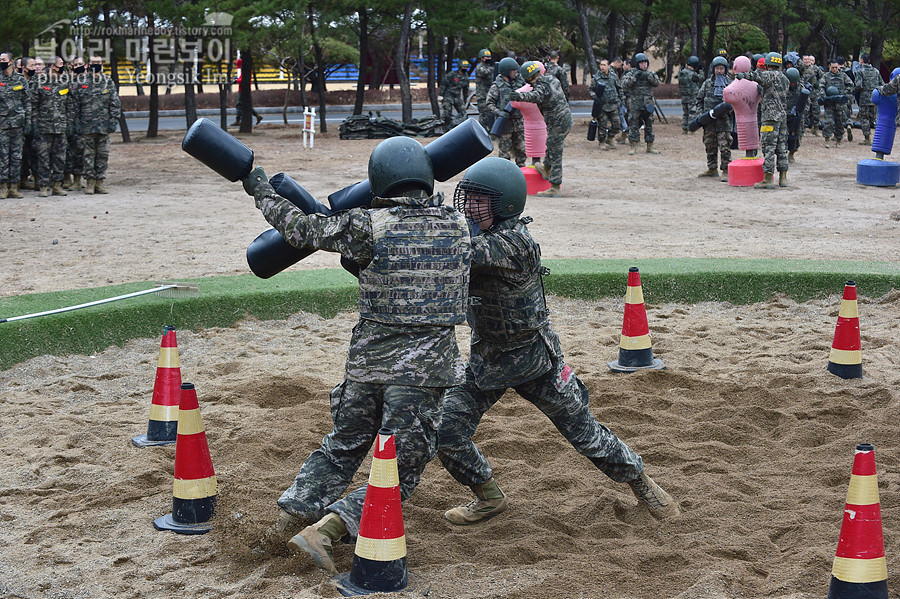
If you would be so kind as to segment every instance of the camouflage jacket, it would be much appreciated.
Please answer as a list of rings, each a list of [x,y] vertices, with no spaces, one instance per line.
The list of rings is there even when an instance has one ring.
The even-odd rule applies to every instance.
[[[539,247],[526,228],[531,218],[523,218],[504,221],[474,237],[472,241],[473,256],[470,289],[473,307],[481,300],[491,304],[469,312],[469,321],[472,331],[468,365],[479,388],[486,390],[513,387],[542,375],[552,369],[552,358],[563,359],[558,337],[551,327],[548,310],[543,295],[542,275],[546,272],[541,264]],[[489,340],[498,331],[504,331],[504,341]],[[506,305],[502,306],[498,298],[506,298]]]
[[[0,129],[23,128],[30,128],[32,115],[29,85],[24,77],[14,71],[10,76],[0,73]]]
[[[784,121],[786,117],[786,101],[787,91],[790,83],[786,76],[779,70],[757,70],[745,74],[746,79],[758,83],[762,89],[762,98],[760,104],[760,122]]]
[[[624,95],[621,88],[620,82],[614,71],[611,68],[605,76],[600,70],[592,75],[592,81],[589,90],[589,96],[596,100],[595,86],[599,83],[605,85],[602,100],[604,110],[617,110],[619,105],[624,105]]]
[[[109,134],[116,130],[121,111],[120,100],[114,83],[111,78],[102,74],[97,76],[89,75],[77,78],[79,90],[76,96],[76,105],[75,128],[79,134]]]
[[[447,74],[439,87],[439,95],[449,99],[455,97],[465,99],[468,94],[469,85],[468,74],[455,69]]]
[[[568,70],[551,61],[547,61],[545,65],[546,72],[545,74],[555,77],[559,82],[566,99],[568,100],[570,96],[570,91],[569,80],[567,76]]]
[[[805,69],[801,71],[801,81],[805,84],[809,84],[810,86],[811,99],[813,100],[820,95],[819,88],[824,74],[822,70],[815,65],[808,67],[804,65]]]
[[[854,88],[853,82],[845,72],[839,70],[835,75],[829,71],[824,74],[820,83],[819,92],[821,96],[825,96],[828,86],[835,86],[840,94],[845,95],[852,100],[851,94]]]
[[[699,89],[704,80],[703,74],[689,67],[685,67],[678,72],[677,76],[678,80],[679,90],[683,100],[688,99],[692,102],[696,97]]]
[[[858,103],[860,106],[873,105],[871,98],[872,91],[884,84],[883,78],[878,70],[869,64],[862,64],[856,77],[855,85],[855,89],[860,91]]]
[[[35,77],[32,92],[32,110],[34,130],[40,134],[65,134],[70,131],[74,116],[74,108],[71,100],[69,84],[43,74]]]
[[[695,115],[711,110],[724,101],[722,95],[716,95],[716,74],[703,81],[696,95],[692,114]],[[715,130],[719,132],[732,130],[734,122],[734,112],[729,112],[728,114],[715,120]],[[732,82],[735,78],[730,74],[726,73],[724,76],[726,81],[726,86]]]
[[[889,82],[883,85],[878,88],[881,95],[896,95],[900,89],[900,74],[889,81]]]
[[[493,82],[494,76],[494,67],[484,62],[479,62],[475,70],[475,94],[479,104],[486,98],[489,90]]]
[[[559,123],[571,122],[572,117],[568,101],[565,96],[557,79],[545,73],[537,78],[532,85],[534,90],[526,92],[511,91],[511,99],[528,102],[536,103],[540,109],[548,126]]]
[[[463,366],[453,326],[408,325],[386,324],[361,318],[353,329],[346,365],[346,377],[357,382],[429,387],[446,387],[461,383],[463,379]],[[367,267],[375,255],[375,241],[370,211],[389,208],[356,208],[329,216],[317,214],[307,215],[289,201],[276,194],[270,185],[264,184],[256,190],[256,204],[270,224],[294,247],[336,252],[359,265],[361,269]],[[410,207],[436,206],[442,203],[443,195],[439,193],[427,199],[391,198],[389,206],[400,205]],[[372,206],[383,204],[384,200],[376,198]]]
[[[639,111],[648,105],[653,104],[654,98],[652,89],[661,83],[656,73],[649,70],[642,70],[638,68],[631,68],[622,79],[622,87],[628,95],[627,99],[629,110],[634,110]]]
[[[519,76],[511,85],[502,75],[498,75],[489,90],[485,101],[491,113],[498,117],[503,116],[502,112],[510,101],[509,97],[513,88],[518,89],[524,85],[524,81]],[[508,118],[512,121],[523,122],[523,116],[519,110],[513,109],[510,113]]]
[[[786,105],[785,103],[787,123],[792,118],[791,112],[796,106],[802,90],[804,88],[800,82],[796,84],[790,84],[786,95]],[[807,100],[806,105],[801,115],[809,110],[810,106],[810,101],[808,97]]]

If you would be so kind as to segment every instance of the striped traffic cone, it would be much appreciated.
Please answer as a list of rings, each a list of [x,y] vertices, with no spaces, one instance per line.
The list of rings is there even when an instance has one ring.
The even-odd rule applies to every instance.
[[[833,342],[827,366],[828,371],[844,379],[862,378],[861,353],[861,344],[859,324],[856,285],[854,281],[847,281],[845,287],[840,309]]]
[[[217,490],[217,482],[212,463],[195,389],[193,383],[182,383],[178,418],[178,429],[175,458],[172,513],[154,520],[153,525],[159,530],[169,530],[183,534],[204,534],[213,528],[208,523],[213,514]]]
[[[409,582],[406,557],[407,553],[403,520],[395,440],[392,431],[382,428],[378,433],[360,524],[351,571],[337,576],[334,583],[344,596],[350,596],[382,592],[394,592],[407,589]]]
[[[639,271],[637,267],[630,267],[628,275],[623,324],[619,347],[619,356],[617,361],[608,362],[608,367],[612,370],[618,372],[634,372],[638,370],[653,369],[660,370],[665,368],[664,362],[660,359],[653,356],[647,317],[643,297]]]
[[[874,451],[872,444],[858,444],[856,449],[837,550],[834,560],[828,599],[888,599],[887,572]]]
[[[150,415],[146,434],[134,437],[131,442],[138,447],[175,444],[176,440],[181,381],[181,376],[175,328],[167,325],[164,328],[151,404]]]

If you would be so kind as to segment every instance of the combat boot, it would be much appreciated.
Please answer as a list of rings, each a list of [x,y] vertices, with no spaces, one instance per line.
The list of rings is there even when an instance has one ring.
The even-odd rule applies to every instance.
[[[630,141],[630,150],[627,155],[635,155],[637,150],[638,142],[634,141]]]
[[[599,140],[598,143],[599,145],[599,149],[604,151],[612,149],[612,147],[604,140]]]
[[[547,168],[546,164],[542,162],[538,162],[534,164],[535,169],[541,174],[544,179],[549,180],[550,175],[549,168]]]
[[[557,197],[562,195],[559,184],[551,184],[551,187],[548,189],[537,193],[536,195],[540,197]]]
[[[627,141],[627,133],[623,131],[624,132],[621,132],[617,140],[618,144],[624,145]]]
[[[813,136],[819,136],[819,128],[816,126],[812,126],[811,129]]]
[[[72,176],[71,174],[65,174],[63,180],[61,184],[62,188],[68,190],[72,188],[73,181]]]
[[[302,526],[309,521],[280,509],[279,510],[279,515],[275,522],[266,530],[258,542],[258,546],[254,549],[254,553],[267,552],[275,554],[284,553],[288,541],[299,532]]]
[[[444,513],[444,517],[453,524],[462,525],[472,524],[495,516],[505,511],[508,507],[508,501],[493,478],[484,483],[470,487],[476,496],[469,504],[448,510]]]
[[[53,196],[67,196],[67,192],[64,189],[61,181],[54,181],[52,187],[51,192]]]
[[[847,134],[847,138],[848,142],[852,142],[853,140],[852,124],[848,124],[846,127]]]
[[[788,154],[788,160],[789,164],[793,164],[794,162],[794,151],[790,151]]]
[[[728,182],[728,171],[727,167],[726,167],[722,169],[720,181],[723,182]]]
[[[826,137],[825,139],[824,137],[824,146],[825,148],[829,148],[831,147],[830,142],[830,138]]]
[[[613,140],[612,137],[607,137],[606,142],[605,142],[607,146],[608,149],[612,150],[616,149],[616,145]]]
[[[348,532],[344,523],[337,514],[330,512],[316,523],[303,529],[300,533],[291,538],[288,544],[297,550],[302,550],[308,553],[319,567],[331,574],[337,574],[333,559],[333,548],[332,543],[340,539]]]
[[[843,146],[841,140],[842,139],[836,139],[836,141],[834,147],[837,148],[842,148]]]
[[[94,193],[99,194],[109,194],[108,190],[105,186],[105,179],[96,179],[94,187]]]
[[[256,114],[256,124],[258,125],[263,120],[263,116],[260,114]]]
[[[786,187],[788,186],[787,179],[787,171],[780,171],[779,174],[779,178],[778,185],[781,187]]]
[[[656,150],[654,150],[653,146],[653,142],[647,142],[646,147],[646,153],[653,154],[659,154],[660,152]]]
[[[864,140],[858,143],[860,144],[858,145],[869,146],[871,145],[871,138],[870,134],[864,134]]]
[[[719,171],[715,168],[709,168],[708,170],[698,175],[698,178],[709,177],[715,177],[719,176]]]
[[[86,185],[84,191],[86,194],[93,195],[95,192],[95,180],[93,179],[87,179],[86,181]]]
[[[682,129],[682,131],[684,135],[688,135],[689,134],[689,130],[687,129]]]
[[[8,198],[16,198],[20,199],[24,197],[19,190],[19,182],[10,182],[8,186]]]
[[[774,189],[776,185],[773,180],[773,173],[764,173],[764,177],[763,181],[758,182],[754,184],[754,188],[759,189]]]
[[[79,189],[84,189],[86,186],[86,182],[83,180],[81,175],[75,175],[74,177],[73,184],[73,188]]]
[[[656,483],[643,471],[639,478],[629,481],[628,483],[636,497],[644,502],[654,516],[661,518],[667,518],[676,516],[680,514],[680,510],[677,504],[668,493],[664,490]]]
[[[39,186],[39,192],[38,197],[49,197],[50,193],[50,187],[48,186]]]
[[[6,182],[0,182],[0,199],[4,199],[8,198],[9,194],[9,184]]]

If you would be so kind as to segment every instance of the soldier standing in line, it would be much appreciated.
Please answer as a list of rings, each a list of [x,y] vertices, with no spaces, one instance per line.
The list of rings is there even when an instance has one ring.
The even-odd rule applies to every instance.
[[[494,478],[489,461],[471,440],[483,416],[511,388],[545,414],[573,447],[613,481],[626,483],[655,516],[662,518],[676,516],[681,512],[673,499],[645,473],[643,459],[591,414],[588,389],[565,361],[558,334],[552,328],[544,295],[542,276],[548,272],[541,262],[539,245],[532,238],[526,225],[533,219],[521,216],[526,204],[526,181],[521,171],[509,163],[490,156],[471,166],[454,192],[454,204],[473,223],[472,260],[469,295],[479,300],[469,303],[467,320],[471,329],[470,354],[465,373],[465,382],[448,390],[444,398],[438,455],[442,464],[455,479],[472,490],[476,497],[468,504],[448,510],[443,516],[453,524],[468,525],[505,512],[509,503]]]
[[[32,96],[32,106],[34,137],[34,155],[38,173],[39,197],[48,197],[52,191],[53,196],[64,196],[68,194],[62,189],[63,173],[65,169],[67,148],[65,135],[73,129],[74,121],[74,109],[70,101],[68,80],[63,81],[61,77],[65,75],[65,66],[61,57],[53,56],[49,71],[35,76],[35,84]]]
[[[25,77],[14,71],[12,55],[8,52],[0,53],[0,199],[11,198],[22,198],[19,188],[22,169],[21,163],[24,143],[24,133],[31,130],[31,107],[30,94]]]
[[[108,193],[105,183],[110,147],[110,134],[116,130],[121,110],[121,106],[116,87],[111,78],[103,73],[103,62],[100,56],[92,55],[89,64],[90,72],[80,85],[80,90],[77,95],[76,120],[76,131],[82,135],[84,140],[83,166],[86,183],[85,194],[104,194]]]
[[[33,157],[34,136],[33,119],[29,124],[24,133],[24,140],[22,152],[20,183],[19,189],[24,190],[37,190],[38,186],[36,169]],[[35,58],[25,56],[21,58],[22,70],[22,75],[26,81],[29,97],[29,101],[34,92],[34,78],[37,72]]]
[[[677,75],[683,110],[682,125],[683,134],[689,134],[688,126],[692,119],[692,112],[696,103],[698,91],[704,80],[703,74],[700,72],[700,61],[698,57],[694,56],[690,56],[685,67],[679,71]],[[727,68],[727,59],[725,62]]]
[[[568,75],[568,70],[562,67],[558,64],[560,57],[558,51],[553,50],[548,53],[548,59],[545,65],[546,74],[554,77],[558,80],[566,98],[567,101],[570,96],[570,89]]]
[[[634,59],[636,67],[630,70],[623,79],[622,88],[628,92],[628,137],[631,147],[628,155],[635,155],[640,138],[640,129],[642,122],[644,126],[644,139],[646,143],[646,152],[652,154],[660,154],[653,147],[655,136],[653,130],[653,125],[655,108],[653,92],[653,88],[659,85],[660,81],[656,73],[648,70],[649,64],[649,59],[645,53],[637,53]]]
[[[734,127],[734,116],[732,111],[727,114],[714,120],[703,127],[703,141],[706,151],[708,169],[698,177],[719,177],[718,165],[721,165],[722,181],[728,181],[727,169],[731,159],[731,133]],[[732,82],[733,77],[727,73],[728,61],[723,56],[718,56],[713,59],[711,76],[702,83],[695,97],[695,104],[693,108],[693,113],[697,114],[710,111],[723,101],[723,93],[726,86]]]
[[[821,95],[820,90],[821,81],[824,75],[822,69],[815,65],[815,57],[811,55],[805,55],[802,60],[805,68],[802,72],[802,80],[804,84],[809,86],[810,92],[808,111],[807,115],[810,128],[814,136],[819,136],[820,127],[821,111],[820,105],[818,101]]]
[[[72,126],[67,132],[66,168],[62,188],[67,190],[74,189],[82,189],[86,186],[82,179],[84,146],[83,137],[77,130],[77,118],[78,96],[82,88],[79,80],[83,79],[86,67],[83,57],[77,56],[70,62],[69,93],[69,102],[73,117]]]
[[[468,69],[470,63],[466,60],[460,60],[457,70],[447,73],[439,88],[439,94],[442,98],[442,118],[447,132],[464,120],[466,115],[466,102],[469,88]]]
[[[527,155],[524,137],[524,118],[518,109],[513,108],[507,113],[505,109],[510,100],[509,96],[512,90],[524,86],[525,82],[519,75],[518,70],[519,66],[514,58],[506,57],[501,60],[498,66],[498,74],[488,92],[485,103],[495,118],[506,117],[506,125],[498,140],[498,147],[499,157],[508,160],[513,160],[518,167],[525,167]]]
[[[562,162],[564,141],[574,123],[570,108],[558,80],[550,75],[540,73],[540,68],[536,62],[530,61],[523,64],[520,69],[523,79],[533,87],[533,91],[525,92],[511,91],[510,100],[536,103],[543,114],[547,129],[546,156],[544,163],[536,163],[535,167],[551,184],[550,188],[537,194],[543,197],[556,197],[562,195],[561,188],[563,167]]]
[[[478,54],[479,60],[475,70],[475,95],[479,113],[479,122],[489,133],[493,120],[493,113],[486,101],[488,92],[494,80],[494,69],[491,63],[492,59],[492,55],[490,49],[481,49]]]
[[[827,103],[823,102],[825,110],[823,133],[826,148],[830,147],[830,140],[833,135],[836,149],[842,147],[841,142],[846,124],[846,109],[843,102],[839,102],[832,99]],[[845,97],[848,103],[852,101],[853,82],[845,72],[841,71],[837,59],[832,59],[829,63],[829,71],[822,77],[819,89],[820,97],[828,96],[827,92],[828,88],[834,86],[837,90],[837,94]]]
[[[869,146],[871,142],[871,128],[874,128],[876,121],[876,108],[871,98],[872,92],[885,83],[879,71],[870,64],[870,58],[868,54],[860,54],[860,69],[856,76],[855,87],[859,92],[859,118],[864,139],[859,145]]]
[[[762,87],[760,139],[760,146],[764,159],[763,169],[764,180],[753,185],[758,189],[774,189],[776,185],[773,178],[776,167],[779,173],[778,186],[786,187],[789,164],[787,154],[787,112],[785,106],[789,80],[781,71],[783,61],[782,54],[770,51],[765,57],[765,69],[747,73],[737,73],[736,78],[744,78],[757,83]]]
[[[294,481],[277,501],[282,513],[265,535],[264,545],[285,539],[305,522],[316,522],[290,538],[289,546],[308,552],[318,566],[334,574],[333,543],[347,535],[357,537],[366,493],[366,485],[341,498],[382,427],[395,433],[401,499],[406,500],[413,492],[428,461],[435,457],[444,390],[462,382],[463,368],[454,326],[465,322],[471,254],[469,226],[463,214],[443,204],[443,194],[433,192],[433,164],[421,144],[409,137],[394,137],[381,142],[369,156],[368,175],[374,197],[370,208],[356,208],[328,216],[308,215],[274,192],[262,168],[255,168],[243,181],[245,191],[254,197],[257,206],[288,243],[296,247],[337,252],[358,266],[360,319],[352,331],[344,381],[331,391],[333,429],[304,463]]]
[[[621,131],[620,122],[620,106],[624,105],[624,97],[619,80],[606,59],[602,59],[599,64],[599,72],[592,74],[592,80],[588,95],[594,100],[598,99],[602,101],[602,111],[596,119],[597,123],[597,139],[601,148],[605,150],[615,149],[614,136]],[[604,86],[602,98],[598,98],[596,92],[598,84]]]

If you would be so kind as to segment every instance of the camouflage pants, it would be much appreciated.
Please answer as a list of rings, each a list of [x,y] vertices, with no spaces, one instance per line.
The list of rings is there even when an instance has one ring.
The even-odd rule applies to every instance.
[[[333,430],[323,438],[321,446],[307,458],[292,484],[278,500],[278,505],[287,512],[315,521],[329,512],[337,513],[344,522],[351,536],[357,536],[366,492],[365,485],[340,499],[360,465],[367,456],[380,428],[390,429],[395,434],[401,497],[404,501],[412,494],[426,465],[436,454],[444,388],[400,386],[357,382],[346,380],[331,391],[330,402]]]
[[[564,122],[557,122],[547,123],[547,130],[546,153],[544,160],[545,164],[550,170],[550,176],[549,181],[553,184],[560,185],[562,182],[562,174],[563,170],[562,161],[564,141],[570,130],[573,124],[573,120],[570,115]]]
[[[713,123],[703,127],[703,141],[706,151],[708,169],[713,170],[717,168],[717,159],[721,156],[721,170],[726,172],[731,159],[731,141],[732,139],[730,131],[716,131],[716,125]]]
[[[788,135],[786,122],[782,121],[764,121],[760,128],[760,147],[764,157],[763,169],[764,173],[774,173],[776,169],[776,161],[778,172],[788,172],[787,141]]]
[[[22,166],[22,157],[24,141],[23,128],[21,127],[0,129],[0,182],[7,183],[18,183],[20,179]]]
[[[862,131],[864,136],[869,137],[872,128],[874,128],[877,120],[876,113],[876,107],[874,104],[860,106],[858,116],[861,126]]]
[[[448,130],[466,119],[465,98],[460,95],[455,96],[451,95],[444,95],[441,106],[442,112],[442,119],[445,125]]]
[[[811,94],[808,100],[808,107],[806,117],[808,125],[810,129],[818,129],[820,122],[822,109],[818,103],[818,95]]]
[[[508,160],[514,160],[517,166],[521,167],[526,165],[526,149],[524,137],[524,125],[521,120],[514,122],[507,121],[507,126],[506,130],[498,139],[498,143],[499,157]]]
[[[628,126],[628,139],[633,142],[640,142],[640,130],[642,123],[644,126],[644,139],[646,143],[653,143],[655,138],[653,127],[654,117],[652,112],[647,111],[643,105],[629,106],[627,118]]]
[[[610,110],[603,110],[596,119],[598,124],[597,135],[598,144],[604,144],[607,138],[612,138],[621,131],[618,108],[614,108]]]
[[[555,426],[574,448],[614,481],[623,482],[637,478],[643,470],[643,459],[606,427],[597,421],[590,410],[588,389],[563,361],[555,361],[549,373],[514,388],[518,394],[536,406]],[[482,391],[476,384],[472,372],[467,368],[465,384],[447,390],[444,400],[444,415],[440,429],[438,456],[442,464],[457,481],[466,486],[472,486],[486,482],[493,476],[491,465],[471,439],[483,416],[503,395],[506,389]]]
[[[832,137],[839,141],[842,139],[846,124],[846,113],[844,105],[840,104],[832,106],[826,106],[824,112],[823,131],[823,135],[826,139]]]
[[[479,122],[484,128],[489,133],[494,120],[494,119],[489,107],[487,105],[485,96],[481,98],[477,98],[477,103],[479,114]]]
[[[241,98],[240,93],[238,93],[235,109],[236,109],[236,117],[235,122],[239,124],[241,123],[243,114],[243,106]],[[253,116],[258,118],[260,116],[257,110],[253,107],[251,107],[251,112]]]
[[[52,182],[62,181],[66,162],[67,147],[65,134],[49,134],[40,134],[35,137],[34,150],[37,167],[39,185],[43,187],[49,187]]]
[[[690,122],[692,121],[691,117],[692,109],[694,101],[690,98],[682,98],[682,106],[683,110],[682,121],[682,130],[688,130]]]
[[[65,174],[81,175],[83,168],[83,160],[84,144],[82,135],[72,135],[67,137],[66,169]]]
[[[83,153],[83,174],[86,179],[105,179],[107,170],[110,146],[110,139],[108,134],[103,134],[91,133],[83,135],[84,150]]]
[[[34,163],[33,152],[34,136],[30,134],[24,137],[21,159],[21,180],[26,180],[30,176],[34,176],[35,180],[37,179],[36,164]]]

